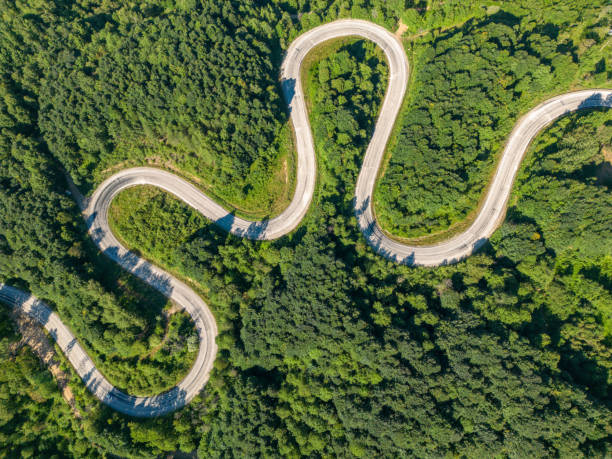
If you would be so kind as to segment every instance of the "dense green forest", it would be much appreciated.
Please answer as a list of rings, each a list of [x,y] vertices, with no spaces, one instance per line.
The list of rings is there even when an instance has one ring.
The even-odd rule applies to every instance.
[[[359,168],[387,82],[381,51],[362,41],[346,41],[323,48],[305,75],[320,170],[316,199],[304,223],[292,235],[275,242],[250,242],[227,234],[168,195],[147,187],[122,192],[111,209],[113,227],[124,241],[161,266],[189,280],[211,306],[219,325],[219,352],[212,378],[200,396],[180,412],[152,421],[120,416],[92,398],[74,374],[71,384],[80,418],[64,402],[52,378],[26,347],[9,353],[17,339],[3,305],[0,309],[0,456],[148,456],[176,450],[197,451],[200,457],[301,455],[326,456],[608,456],[611,441],[612,315],[611,177],[612,114],[596,110],[564,118],[538,137],[520,172],[505,222],[482,251],[458,265],[431,269],[401,267],[373,253],[361,237],[353,217],[352,197]],[[66,192],[65,171],[87,193],[111,168],[156,161],[212,188],[216,196],[252,211],[259,200],[272,207],[270,178],[291,166],[291,145],[277,79],[283,48],[301,31],[336,17],[362,17],[395,29],[400,18],[409,26],[407,34],[431,33],[406,39],[414,78],[386,170],[377,192],[377,213],[389,212],[389,227],[411,236],[424,233],[415,214],[433,231],[447,227],[474,208],[498,150],[519,114],[547,94],[578,85],[609,85],[604,10],[597,2],[561,1],[529,9],[527,0],[496,8],[496,2],[334,0],[271,2],[123,2],[107,0],[0,2],[0,216],[0,280],[33,292],[54,306],[112,383],[133,393],[154,393],[177,382],[193,359],[193,330],[183,314],[166,314],[173,305],[101,256],[90,241],[75,203]],[[460,207],[434,211],[431,203],[454,193],[466,196]],[[463,88],[459,97],[449,100],[453,85]],[[405,208],[417,200],[424,208]]]
[[[602,9],[594,4],[586,8],[577,1],[572,7],[542,23],[537,10],[523,16],[518,15],[520,8],[501,11],[480,21],[471,20],[458,27],[425,37],[411,46],[413,73],[411,88],[400,121],[395,145],[391,147],[388,167],[375,193],[375,207],[381,226],[394,235],[412,238],[439,232],[465,220],[466,216],[476,209],[506,139],[519,116],[551,95],[582,87],[598,87],[610,81],[612,73],[606,66],[612,57],[608,34],[611,24],[609,9]]]
[[[5,307],[0,307],[0,347],[3,357],[0,363],[0,439],[3,452],[1,456],[5,457],[11,443],[17,444],[15,450],[21,453],[20,457],[34,457],[38,451],[44,451],[48,454],[71,451],[73,455],[91,453],[91,447],[78,432],[81,420],[74,416],[67,403],[63,400],[49,371],[41,366],[40,362],[27,347],[14,349],[18,338],[14,331]],[[70,431],[75,432],[75,438],[69,439],[65,434]]]
[[[605,455],[610,433],[609,385],[612,375],[610,336],[612,253],[607,223],[612,215],[609,183],[599,179],[605,164],[601,147],[612,142],[612,115],[604,111],[565,118],[539,138],[515,188],[508,219],[485,250],[460,265],[433,270],[399,267],[373,255],[360,239],[352,220],[351,196],[358,170],[339,166],[345,159],[343,144],[327,138],[326,124],[331,126],[340,108],[319,112],[312,120],[323,162],[318,204],[306,223],[308,229],[288,242],[254,244],[228,236],[173,198],[151,188],[123,192],[114,207],[133,212],[119,215],[115,226],[131,246],[146,247],[145,255],[210,289],[211,304],[220,305],[243,290],[249,294],[233,307],[238,328],[225,330],[219,338],[223,385],[214,389],[222,401],[206,419],[211,428],[199,447],[203,458],[229,449],[246,455],[255,448],[265,454],[399,455],[403,452],[442,454],[491,455],[496,452],[519,456],[578,455]],[[323,81],[317,88],[329,88],[318,71],[336,66],[344,52],[343,48],[314,69],[311,82]],[[348,112],[355,124],[366,114],[354,105]],[[180,234],[168,230],[176,220],[185,224],[186,231]],[[339,103],[331,94],[314,106]],[[345,64],[347,69],[359,69],[359,61],[352,58]],[[359,74],[346,74],[343,81],[359,81]],[[550,196],[558,197],[559,204],[551,210]],[[236,374],[249,376],[236,382]]]

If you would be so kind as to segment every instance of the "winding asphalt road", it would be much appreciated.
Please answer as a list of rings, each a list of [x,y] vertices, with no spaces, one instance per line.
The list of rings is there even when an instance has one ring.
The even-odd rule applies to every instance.
[[[510,136],[485,200],[474,223],[463,233],[447,241],[431,246],[412,246],[401,243],[385,235],[376,222],[372,209],[372,194],[387,142],[404,98],[409,75],[407,58],[400,42],[392,33],[372,23],[359,20],[341,20],[312,29],[298,37],[289,47],[281,69],[281,82],[295,134],[298,160],[295,194],[290,204],[279,216],[268,221],[254,222],[234,217],[188,182],[168,172],[152,168],[131,168],[115,174],[99,186],[83,210],[91,237],[103,253],[183,307],[192,317],[200,337],[200,349],[194,365],[186,377],[170,391],[151,397],[135,397],[124,394],[112,386],[96,368],[76,339],[55,313],[41,301],[15,288],[0,284],[0,299],[35,317],[53,336],[91,392],[104,403],[121,412],[134,416],[151,417],[166,414],[183,406],[196,396],[208,380],[216,354],[216,322],[206,303],[185,284],[124,248],[111,232],[108,222],[108,210],[114,197],[125,188],[141,185],[153,185],[173,194],[229,232],[239,236],[257,240],[277,239],[295,229],[309,208],[315,190],[316,162],[313,140],[300,77],[301,63],[306,55],[316,46],[330,39],[349,36],[358,36],[375,42],[385,53],[389,69],[389,83],[372,139],[367,149],[356,187],[355,212],[359,226],[370,245],[381,255],[403,264],[433,266],[456,262],[468,256],[490,236],[502,220],[512,184],[524,154],[531,141],[543,128],[562,115],[581,108],[612,106],[612,90],[590,90],[573,92],[556,97],[540,105],[521,118]]]

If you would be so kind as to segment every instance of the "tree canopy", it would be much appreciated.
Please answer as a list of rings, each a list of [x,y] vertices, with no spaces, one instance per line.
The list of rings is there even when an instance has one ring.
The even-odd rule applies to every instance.
[[[383,54],[372,43],[347,39],[322,47],[303,70],[320,173],[315,201],[302,225],[292,235],[273,242],[254,242],[230,236],[169,195],[153,188],[133,188],[117,196],[110,213],[113,230],[133,249],[192,284],[212,308],[219,326],[218,356],[209,384],[186,408],[162,418],[145,420],[120,416],[93,398],[63,359],[80,417],[64,402],[50,374],[27,348],[20,347],[4,304],[0,310],[0,455],[29,457],[82,456],[149,457],[180,450],[204,457],[251,456],[452,456],[607,457],[610,453],[612,268],[610,175],[612,114],[594,109],[563,118],[535,139],[514,187],[505,222],[481,251],[460,264],[432,269],[402,267],[375,254],[364,241],[354,219],[352,200],[358,171],[385,91],[387,75]],[[174,384],[193,362],[193,328],[185,315],[173,313],[165,298],[123,271],[95,250],[67,184],[67,174],[86,193],[115,168],[152,162],[181,173],[237,207],[258,201],[271,205],[268,183],[284,166],[291,170],[291,139],[277,81],[282,51],[299,32],[336,17],[362,17],[394,30],[400,17],[408,27],[403,39],[412,62],[413,81],[378,190],[376,209],[385,225],[409,236],[444,229],[473,209],[498,151],[520,113],[551,93],[579,85],[610,85],[608,22],[598,1],[503,2],[337,0],[241,1],[0,1],[0,280],[32,292],[55,308],[111,382],[132,393],[156,393]]]

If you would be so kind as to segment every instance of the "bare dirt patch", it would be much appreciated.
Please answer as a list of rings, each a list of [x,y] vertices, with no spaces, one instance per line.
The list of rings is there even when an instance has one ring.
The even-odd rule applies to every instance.
[[[284,179],[285,184],[287,184],[289,179],[288,170],[287,159],[284,159],[283,162],[282,168],[282,172]]]
[[[28,345],[34,353],[49,370],[55,378],[65,400],[69,404],[76,418],[82,417],[76,407],[76,402],[73,394],[68,384],[70,380],[70,375],[61,370],[55,349],[53,345],[48,337],[35,320],[12,309],[11,317],[16,327],[21,335],[21,340],[10,350],[13,354],[18,352],[21,347]]]
[[[398,28],[395,33],[395,36],[399,38],[408,30],[408,26],[402,22],[401,18],[399,22]]]

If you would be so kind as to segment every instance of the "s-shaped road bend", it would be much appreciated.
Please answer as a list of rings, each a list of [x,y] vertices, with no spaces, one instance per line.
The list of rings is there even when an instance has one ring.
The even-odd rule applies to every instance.
[[[91,237],[103,253],[177,303],[191,315],[200,336],[200,347],[195,363],[186,377],[170,390],[162,394],[150,397],[130,396],[113,387],[98,370],[71,332],[51,309],[40,300],[15,288],[0,284],[0,299],[38,319],[54,338],[90,391],[104,403],[119,411],[133,416],[148,417],[163,415],[182,407],[197,395],[208,380],[216,354],[216,322],[206,303],[185,284],[124,248],[111,232],[108,221],[108,210],[114,197],[125,188],[141,185],[152,185],[171,193],[232,234],[257,240],[272,240],[287,234],[297,227],[308,210],[315,190],[316,162],[313,140],[300,75],[301,65],[305,56],[316,46],[331,39],[355,35],[372,41],[384,50],[389,68],[389,82],[380,113],[358,177],[354,202],[358,225],[370,245],[380,254],[399,263],[414,265],[434,266],[455,262],[468,256],[489,238],[502,220],[512,184],[524,154],[533,138],[546,126],[564,114],[583,108],[612,106],[612,90],[598,89],[573,92],[558,96],[541,104],[520,119],[510,136],[485,199],[473,224],[464,232],[444,242],[429,246],[409,246],[386,236],[376,222],[372,208],[372,197],[375,183],[389,137],[403,101],[408,81],[408,62],[401,42],[389,31],[370,22],[358,20],[339,20],[313,29],[299,36],[289,47],[281,68],[281,81],[296,139],[297,171],[295,194],[289,206],[278,216],[268,221],[254,222],[235,217],[188,182],[171,173],[153,168],[132,168],[119,172],[100,184],[83,210]]]

